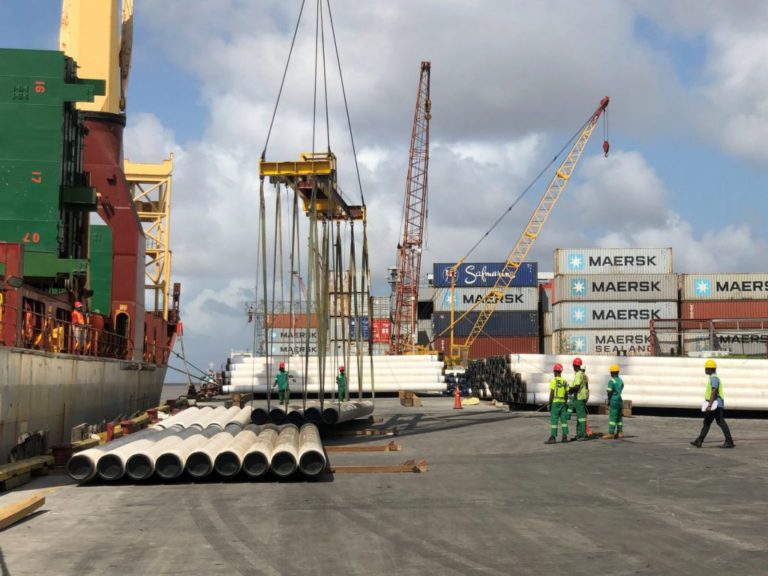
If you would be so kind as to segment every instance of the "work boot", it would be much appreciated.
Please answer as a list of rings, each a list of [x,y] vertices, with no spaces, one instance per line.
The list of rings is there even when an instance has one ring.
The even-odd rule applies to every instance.
[[[556,443],[556,439],[554,436],[550,436],[546,442],[544,443],[547,444],[554,444]]]
[[[602,435],[602,439],[614,439],[616,436],[613,434],[608,433]]]
[[[691,445],[695,447],[700,448],[702,445],[702,440],[699,438],[698,438],[693,441],[690,442]]]
[[[563,435],[561,441],[561,443],[566,443],[568,442],[568,438],[567,435]]]
[[[734,442],[731,440],[726,440],[722,446],[720,447],[723,448],[734,448],[735,446]]]
[[[616,438],[620,439],[624,437],[624,436],[623,432],[619,432],[616,434]]]

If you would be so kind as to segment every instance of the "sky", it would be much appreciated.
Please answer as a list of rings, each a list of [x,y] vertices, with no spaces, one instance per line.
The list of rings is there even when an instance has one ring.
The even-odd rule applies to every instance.
[[[768,3],[758,0],[727,1],[505,0],[330,0],[333,20],[366,206],[374,295],[388,295],[387,268],[394,266],[403,208],[408,157],[420,61],[431,61],[431,123],[427,230],[421,272],[429,272],[434,262],[457,262],[547,165],[608,94],[609,157],[602,157],[603,125],[596,129],[568,186],[529,255],[543,271],[552,271],[554,248],[611,247],[672,247],[676,273],[768,271],[768,236],[763,186],[768,170]],[[302,1],[296,0],[135,0],[134,52],[128,95],[127,159],[157,163],[173,151],[175,162],[172,224],[173,280],[181,283],[186,355],[196,367],[220,366],[231,350],[250,348],[253,336],[243,309],[256,295],[259,163]],[[312,148],[316,0],[306,1],[266,157],[287,161]],[[56,0],[0,0],[0,46],[57,50],[60,3]],[[340,185],[355,204],[360,198],[327,11],[324,3],[330,141],[339,163]],[[553,173],[553,166],[477,249],[470,261],[505,261]],[[317,150],[327,147],[325,121],[317,123]],[[267,187],[267,205],[274,211],[275,189]],[[267,223],[271,236],[275,217]]]

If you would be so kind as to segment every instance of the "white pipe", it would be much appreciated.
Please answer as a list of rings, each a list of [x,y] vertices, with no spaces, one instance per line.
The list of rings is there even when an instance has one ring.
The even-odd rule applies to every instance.
[[[154,474],[157,460],[164,452],[180,444],[187,438],[200,434],[201,429],[196,426],[190,426],[177,434],[171,435],[160,440],[153,445],[140,450],[136,450],[127,459],[125,463],[125,469],[126,473],[133,481],[144,481],[150,478]]]
[[[231,443],[219,452],[214,461],[214,467],[218,475],[224,478],[230,478],[236,476],[242,468],[242,459],[248,449],[256,440],[260,431],[260,427],[252,424],[248,424],[233,438]]]
[[[257,438],[247,449],[242,459],[242,470],[249,476],[255,478],[261,477],[269,471],[271,464],[272,457],[279,434],[277,428],[272,425],[265,425],[261,430]]]
[[[121,478],[125,473],[125,467],[128,457],[135,452],[150,447],[163,438],[180,432],[184,429],[181,423],[177,423],[177,425],[167,429],[159,431],[155,434],[138,439],[134,439],[104,454],[98,459],[96,467],[99,477],[106,481],[115,481]]]
[[[89,481],[97,475],[97,464],[102,455],[123,445],[145,437],[149,437],[159,432],[156,430],[147,428],[137,432],[114,440],[107,444],[92,448],[86,450],[73,455],[68,461],[66,466],[69,476],[76,481],[82,483]]]
[[[192,451],[188,456],[185,465],[185,469],[190,476],[197,479],[207,477],[214,469],[214,463],[218,454],[229,446],[233,440],[234,436],[242,430],[242,426],[237,423],[230,423],[224,430],[214,435],[210,439],[197,449]]]
[[[298,463],[299,469],[305,476],[314,477],[318,475],[326,468],[327,460],[325,455],[317,426],[313,424],[304,424],[301,428],[299,434]]]
[[[299,430],[295,425],[287,424],[281,428],[279,435],[274,445],[274,449],[271,456],[270,468],[277,476],[282,478],[290,476],[297,470],[298,466]]]
[[[366,417],[372,414],[374,409],[372,401],[351,401],[349,402],[332,402],[327,404],[323,411],[323,421],[327,424],[336,424],[360,418]]]

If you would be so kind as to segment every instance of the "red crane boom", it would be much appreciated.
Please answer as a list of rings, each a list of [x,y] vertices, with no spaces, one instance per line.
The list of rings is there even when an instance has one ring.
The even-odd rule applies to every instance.
[[[415,350],[417,329],[417,309],[422,247],[424,235],[427,205],[429,146],[429,125],[431,117],[430,83],[431,62],[421,62],[420,74],[410,147],[409,164],[407,177],[402,235],[398,248],[397,275],[395,286],[394,322],[389,353],[400,354]]]

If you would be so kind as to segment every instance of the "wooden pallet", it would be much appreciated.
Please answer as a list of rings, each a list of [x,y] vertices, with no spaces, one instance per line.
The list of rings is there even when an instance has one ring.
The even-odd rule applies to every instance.
[[[387,444],[381,445],[367,445],[363,444],[359,445],[342,445],[330,446],[326,445],[325,448],[326,452],[384,452],[399,451],[403,448],[393,440]]]
[[[329,471],[334,474],[378,473],[424,473],[428,471],[427,460],[422,460],[418,462],[414,460],[406,460],[403,464],[395,465],[352,465],[330,466]]]
[[[6,491],[30,481],[32,476],[38,476],[47,474],[49,469],[53,467],[54,461],[53,456],[37,456],[31,458],[0,466],[0,491]]]

